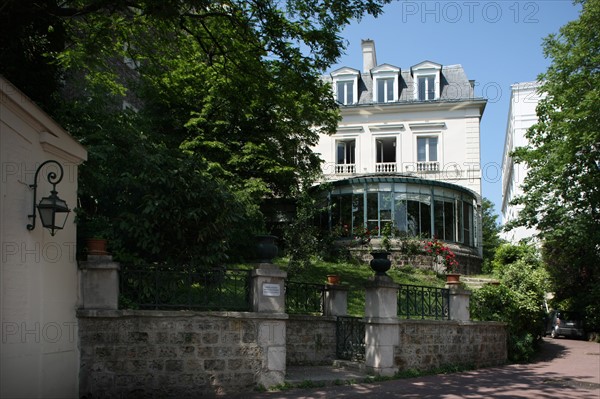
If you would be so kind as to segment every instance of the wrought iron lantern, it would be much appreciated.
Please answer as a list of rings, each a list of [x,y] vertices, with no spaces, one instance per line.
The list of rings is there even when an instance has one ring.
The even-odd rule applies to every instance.
[[[67,218],[70,211],[66,202],[58,197],[56,189],[56,185],[63,179],[63,170],[62,165],[58,162],[53,160],[49,160],[44,162],[37,168],[34,179],[34,183],[29,186],[33,189],[33,207],[32,214],[28,215],[31,218],[33,218],[32,223],[27,225],[27,230],[34,230],[36,222],[37,181],[39,173],[45,165],[52,163],[57,165],[59,170],[59,175],[53,171],[49,172],[47,176],[47,181],[53,186],[49,196],[42,198],[37,206],[40,216],[42,226],[50,230],[52,236],[54,236],[57,230],[63,229],[66,223]]]

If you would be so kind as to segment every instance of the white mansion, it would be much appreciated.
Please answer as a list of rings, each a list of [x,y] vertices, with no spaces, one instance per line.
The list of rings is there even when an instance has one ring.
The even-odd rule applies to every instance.
[[[474,97],[474,82],[468,80],[461,65],[444,66],[430,61],[424,61],[404,70],[391,64],[377,64],[374,41],[362,40],[363,71],[345,66],[330,73],[330,77],[343,118],[333,136],[322,135],[315,150],[324,160],[323,171],[332,208],[329,227],[346,226],[353,230],[363,227],[370,229],[392,222],[396,228],[411,235],[437,238],[456,245],[475,256],[481,256],[481,211],[480,122],[487,100]]]

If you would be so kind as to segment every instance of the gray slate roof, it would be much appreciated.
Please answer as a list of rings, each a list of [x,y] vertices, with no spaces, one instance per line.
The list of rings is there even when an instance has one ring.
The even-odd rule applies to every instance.
[[[443,66],[441,72],[441,92],[439,101],[449,100],[452,101],[470,99],[474,98],[474,91],[465,73],[463,67],[459,64],[454,65]],[[413,78],[410,72],[410,67],[405,70],[401,70],[399,82],[399,102],[415,102],[413,94]],[[372,104],[373,92],[373,79],[370,73],[361,73],[358,85],[358,104]],[[331,82],[331,76],[326,78]]]

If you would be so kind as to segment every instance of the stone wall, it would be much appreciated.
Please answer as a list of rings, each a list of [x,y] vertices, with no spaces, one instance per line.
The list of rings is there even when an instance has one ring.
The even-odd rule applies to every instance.
[[[91,398],[145,398],[194,397],[253,390],[258,385],[270,386],[270,380],[282,380],[285,372],[285,329],[286,315],[227,312],[153,311],[79,310],[79,322],[81,358],[80,371],[80,396]]]
[[[331,364],[336,358],[336,317],[330,317],[290,315],[286,325],[287,339],[286,345],[287,351],[287,366],[306,365],[314,365]]]
[[[488,322],[482,323],[453,321],[399,320],[399,344],[394,351],[394,362],[399,371],[412,369],[425,370],[451,365],[456,366],[483,367],[505,364],[507,357],[507,338],[506,325],[502,323]]]
[[[428,255],[406,255],[399,251],[392,249],[391,254],[389,258],[392,262],[392,267],[399,268],[410,266],[425,270],[435,270],[434,259]],[[480,274],[482,269],[482,258],[472,252],[460,250],[456,248],[452,248],[456,255],[456,258],[459,263],[458,273],[466,275]],[[369,263],[372,258],[368,249],[353,248],[349,250],[351,257],[363,263]]]

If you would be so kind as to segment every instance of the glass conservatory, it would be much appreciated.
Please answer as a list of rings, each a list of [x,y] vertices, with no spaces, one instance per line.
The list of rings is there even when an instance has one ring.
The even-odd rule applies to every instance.
[[[330,205],[329,224],[330,229],[344,232],[347,236],[354,236],[356,232],[366,228],[371,231],[379,231],[388,223],[392,223],[395,228],[409,235],[427,238],[436,237],[441,240],[479,249],[481,245],[478,232],[479,226],[477,194],[461,186],[443,182],[404,176],[370,176],[352,178],[331,182],[331,189],[327,192]]]

